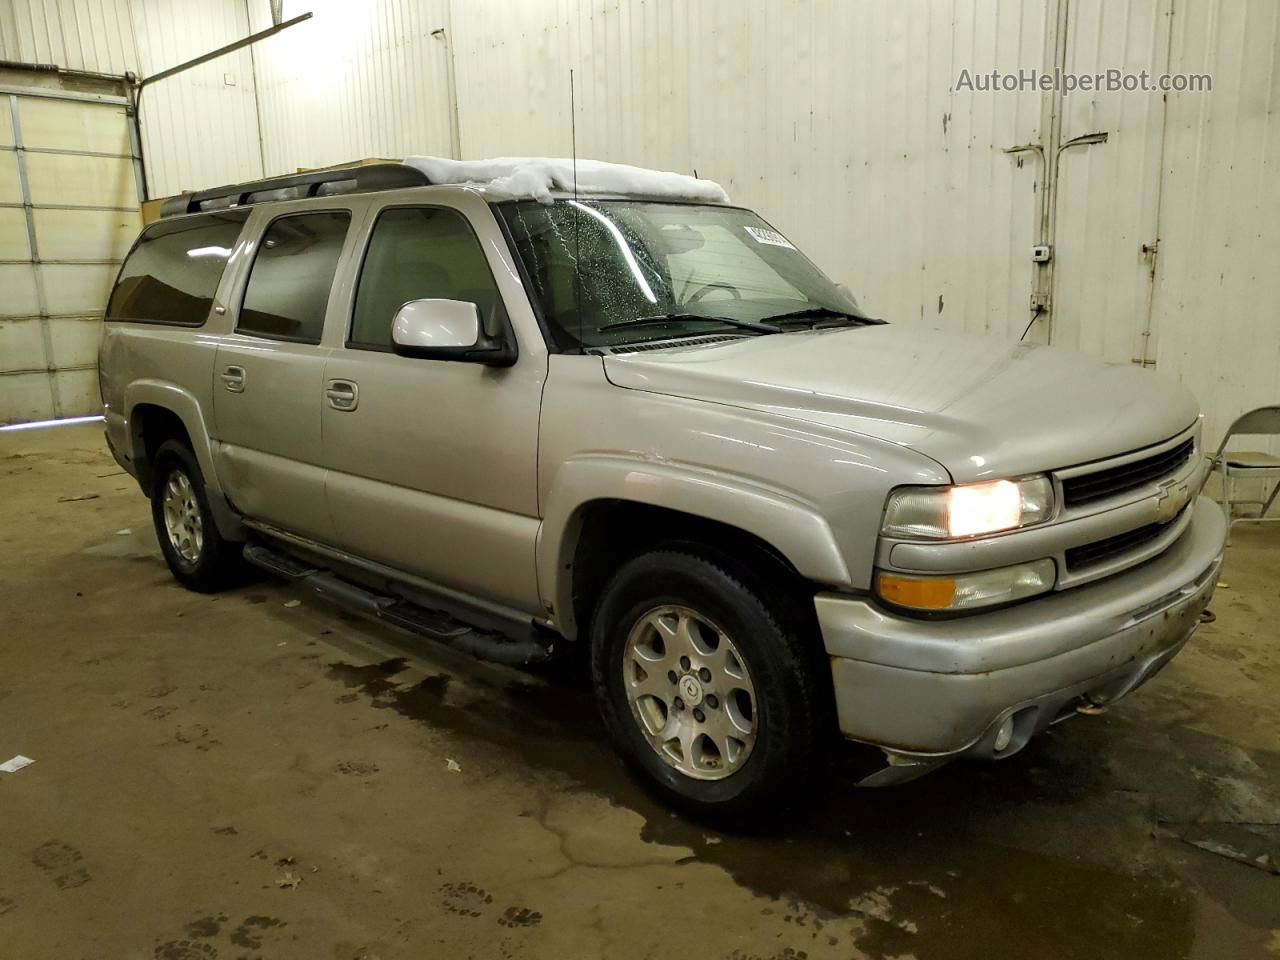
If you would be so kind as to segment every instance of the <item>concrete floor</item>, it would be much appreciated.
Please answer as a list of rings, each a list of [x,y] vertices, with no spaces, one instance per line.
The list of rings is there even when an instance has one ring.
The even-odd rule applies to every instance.
[[[1280,957],[1280,876],[1280,783],[1280,529],[1238,529],[1214,607],[1218,616],[1162,676],[1105,716],[1062,724],[1006,763],[960,764],[893,791],[855,791],[842,779],[804,820],[760,837],[727,836],[670,815],[636,789],[602,740],[587,690],[574,669],[538,677],[476,663],[352,617],[295,589],[264,581],[215,598],[187,593],[171,580],[154,545],[147,504],[88,427],[0,435],[0,762],[21,752],[36,764],[0,778],[0,958],[211,960],[237,958],[729,958],[1141,958]]]

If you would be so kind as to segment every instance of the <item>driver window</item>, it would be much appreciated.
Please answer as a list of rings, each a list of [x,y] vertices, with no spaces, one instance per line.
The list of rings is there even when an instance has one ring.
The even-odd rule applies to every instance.
[[[479,242],[464,216],[455,210],[437,207],[386,209],[375,222],[359,277],[348,347],[390,351],[392,320],[403,303],[418,299],[453,299],[477,304],[486,334],[497,336],[507,322],[503,303]]]

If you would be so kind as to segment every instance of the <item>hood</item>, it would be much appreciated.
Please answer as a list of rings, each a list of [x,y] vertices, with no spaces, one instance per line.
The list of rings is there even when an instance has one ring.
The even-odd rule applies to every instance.
[[[1194,422],[1200,410],[1192,394],[1182,385],[1131,365],[1109,364],[1066,350],[987,337],[969,337],[884,325],[746,338],[707,345],[604,357],[608,380],[622,387],[726,404],[801,419],[910,447],[944,465],[957,483],[1037,472],[1085,463],[1149,445],[1174,436]]]

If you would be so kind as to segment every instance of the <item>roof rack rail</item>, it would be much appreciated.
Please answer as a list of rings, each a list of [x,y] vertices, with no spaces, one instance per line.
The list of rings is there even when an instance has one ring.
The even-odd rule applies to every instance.
[[[183,194],[167,199],[162,206],[160,216],[166,217],[192,213],[226,209],[264,201],[379,191],[431,184],[430,178],[420,170],[405,164],[387,162],[271,178]]]

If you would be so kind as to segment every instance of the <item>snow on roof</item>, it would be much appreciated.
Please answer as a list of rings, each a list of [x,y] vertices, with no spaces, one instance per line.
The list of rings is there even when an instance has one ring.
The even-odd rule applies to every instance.
[[[561,158],[500,158],[485,160],[465,161],[423,156],[409,156],[403,162],[422,171],[436,184],[483,184],[487,190],[516,198],[531,198],[545,203],[551,201],[551,191],[571,192],[575,189],[574,160]],[[619,194],[656,198],[721,203],[728,202],[728,195],[718,183],[681,174],[601,161],[578,159],[576,163],[576,190],[581,195]]]

